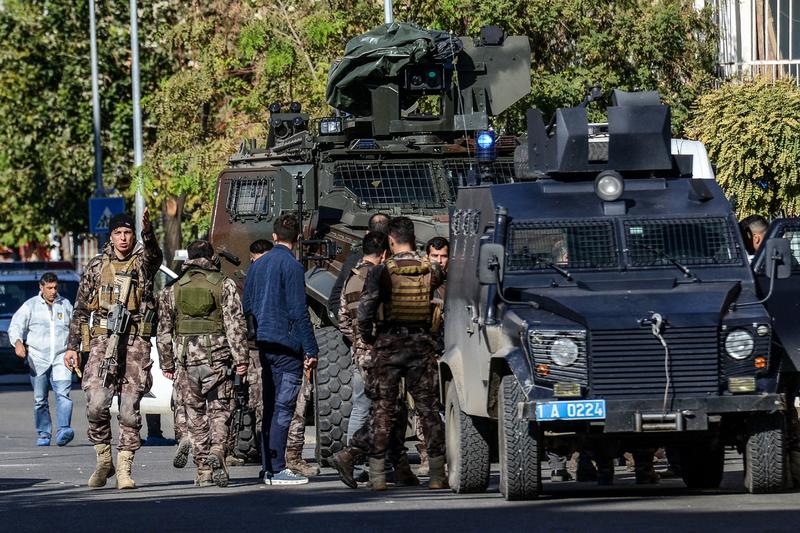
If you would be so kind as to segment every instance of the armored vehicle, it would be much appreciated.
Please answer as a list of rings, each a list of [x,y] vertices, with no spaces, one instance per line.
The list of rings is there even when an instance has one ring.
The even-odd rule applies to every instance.
[[[364,235],[370,215],[378,212],[412,217],[421,243],[435,236],[448,234],[448,216],[460,186],[489,172],[503,182],[513,180],[513,152],[518,143],[514,137],[499,135],[493,144],[498,158],[480,165],[477,161],[476,132],[489,130],[489,118],[507,109],[530,91],[530,47],[527,37],[506,36],[498,27],[485,27],[478,38],[457,37],[398,22],[382,26],[348,42],[344,57],[330,72],[327,96],[336,113],[314,121],[293,102],[287,111],[277,104],[270,105],[270,131],[266,144],[260,147],[254,140],[245,141],[218,179],[210,237],[214,247],[238,258],[247,257],[249,244],[256,239],[270,238],[275,217],[293,210],[303,217],[303,239],[299,258],[307,267],[306,280],[309,306],[321,350],[315,382],[315,407],[319,461],[323,464],[343,446],[351,407],[351,356],[336,327],[339,295],[334,288],[344,264]],[[244,271],[223,262],[225,274],[242,276]]]
[[[439,369],[446,410],[447,460],[451,486],[456,493],[486,490],[492,451],[497,443],[500,467],[500,490],[508,500],[535,498],[543,491],[541,465],[545,450],[563,454],[585,449],[596,457],[618,457],[624,451],[666,446],[678,453],[685,483],[692,488],[716,488],[722,480],[725,448],[734,445],[744,456],[746,488],[754,494],[782,490],[785,476],[785,398],[779,386],[783,374],[800,368],[800,343],[793,322],[800,305],[797,274],[800,254],[800,225],[797,220],[777,221],[751,267],[732,207],[714,180],[692,178],[691,157],[670,154],[670,109],[660,103],[657,93],[615,93],[604,129],[588,125],[585,107],[558,110],[550,128],[545,128],[540,111],[528,111],[528,144],[518,152],[529,181],[461,187],[450,221],[451,257],[445,309],[445,352]]]

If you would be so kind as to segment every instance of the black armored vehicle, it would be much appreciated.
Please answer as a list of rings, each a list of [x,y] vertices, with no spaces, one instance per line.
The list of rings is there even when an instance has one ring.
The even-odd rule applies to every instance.
[[[446,409],[447,455],[451,487],[457,492],[485,491],[495,442],[499,452],[501,492],[510,500],[534,498],[543,491],[541,465],[545,450],[563,454],[585,449],[596,457],[617,457],[625,451],[666,446],[680,457],[683,479],[690,488],[716,488],[722,481],[725,447],[735,446],[744,456],[746,488],[754,494],[782,490],[786,478],[785,419],[786,401],[779,384],[782,374],[800,368],[800,346],[792,323],[799,306],[796,278],[787,279],[798,264],[800,228],[796,220],[782,220],[774,226],[751,267],[732,207],[714,180],[692,178],[692,158],[670,153],[670,109],[660,103],[657,93],[614,93],[607,126],[589,125],[585,107],[559,109],[548,128],[537,110],[528,111],[528,144],[517,154],[527,162],[523,183],[493,183],[490,176],[477,186],[462,187],[450,222],[451,256],[446,301],[445,350],[440,369]]]
[[[476,160],[478,132],[489,132],[490,121],[530,92],[530,45],[527,37],[506,35],[499,27],[485,27],[479,37],[457,37],[403,23],[392,23],[350,40],[342,60],[330,71],[326,99],[333,109],[332,116],[312,120],[295,101],[287,109],[278,104],[270,105],[270,132],[265,145],[247,139],[218,178],[210,238],[215,248],[241,259],[247,257],[250,242],[270,237],[275,218],[285,212],[298,212],[303,222],[301,261],[305,264],[308,301],[321,351],[315,386],[318,458],[322,464],[344,445],[351,406],[351,356],[336,326],[339,295],[334,289],[343,266],[365,234],[370,216],[378,212],[412,217],[420,244],[434,236],[447,236],[449,215],[459,187],[489,171],[498,180],[514,181],[514,151],[519,142],[514,136],[498,134],[492,145],[498,157],[480,165]],[[246,265],[237,267],[223,261],[225,274],[241,277]]]

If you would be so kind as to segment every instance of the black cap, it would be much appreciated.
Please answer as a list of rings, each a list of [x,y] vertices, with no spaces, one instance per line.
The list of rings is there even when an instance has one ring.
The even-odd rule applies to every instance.
[[[125,213],[119,213],[112,217],[109,223],[109,232],[113,232],[116,228],[123,227],[130,229],[135,232],[135,222],[133,218],[129,215]]]

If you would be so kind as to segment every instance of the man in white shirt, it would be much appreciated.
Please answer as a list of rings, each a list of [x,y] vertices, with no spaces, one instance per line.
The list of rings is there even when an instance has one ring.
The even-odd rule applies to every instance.
[[[26,360],[30,368],[30,378],[34,393],[34,414],[39,446],[49,446],[52,434],[52,425],[48,402],[49,388],[53,388],[56,398],[56,419],[57,425],[56,440],[57,446],[64,446],[74,438],[74,430],[70,427],[73,401],[69,398],[71,386],[71,371],[63,364],[73,307],[69,301],[58,294],[58,278],[54,273],[46,272],[40,279],[40,294],[27,300],[13,316],[8,331],[10,343],[15,347],[16,356]]]

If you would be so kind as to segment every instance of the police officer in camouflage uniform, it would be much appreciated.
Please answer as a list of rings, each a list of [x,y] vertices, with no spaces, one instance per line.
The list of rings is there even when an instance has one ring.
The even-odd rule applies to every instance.
[[[173,379],[177,365],[184,367],[187,388],[182,394],[187,416],[193,459],[197,467],[196,486],[227,486],[229,481],[225,460],[225,449],[228,439],[233,404],[230,371],[232,363],[238,375],[242,376],[246,374],[249,359],[245,319],[235,282],[220,273],[219,261],[215,258],[213,248],[206,240],[192,242],[187,248],[188,260],[184,263],[181,278],[162,291],[158,325],[158,345],[162,370],[167,379]]]
[[[372,490],[386,490],[384,459],[389,443],[390,435],[398,416],[397,400],[401,378],[405,378],[408,391],[413,398],[420,418],[428,449],[430,470],[428,489],[448,488],[444,468],[445,458],[444,427],[439,413],[441,409],[435,379],[436,369],[436,344],[431,333],[432,309],[431,302],[434,292],[444,281],[444,274],[439,265],[420,257],[415,250],[414,224],[408,217],[399,217],[391,220],[388,228],[389,244],[392,255],[384,264],[373,267],[367,276],[357,311],[358,331],[364,341],[374,345],[375,363],[373,372],[369,373],[367,387],[374,396],[373,411],[373,436],[369,461],[370,479]]]
[[[156,305],[152,284],[163,258],[149,219],[149,211],[145,209],[142,222],[142,244],[136,243],[134,219],[126,214],[118,214],[109,221],[110,239],[102,253],[89,261],[82,276],[71,323],[65,362],[68,368],[74,369],[80,366],[79,350],[90,351],[81,383],[87,399],[88,437],[96,452],[96,468],[88,482],[89,487],[102,487],[115,472],[111,454],[111,422],[110,407],[114,394],[119,396],[119,421],[120,431],[116,472],[118,489],[128,489],[137,487],[131,476],[134,453],[141,445],[139,433],[141,427],[140,400],[152,385],[150,349]],[[131,315],[126,330],[118,337],[116,366],[108,365],[105,356],[111,337],[107,320],[110,310],[118,305],[126,308]],[[127,301],[121,301],[121,291],[129,282],[131,288]],[[92,315],[92,328],[88,327]]]
[[[366,383],[374,384],[370,379],[370,373],[374,370],[375,359],[373,347],[364,341],[357,331],[357,310],[361,294],[369,272],[378,265],[382,264],[388,251],[388,236],[381,232],[369,232],[362,240],[363,257],[351,272],[342,292],[339,310],[339,329],[352,346],[355,369],[353,380],[354,399],[357,394],[360,382],[367,401],[366,410],[372,411],[375,397],[374,387],[365,387]],[[348,487],[357,488],[357,483],[354,474],[354,465],[358,463],[370,453],[373,436],[372,423],[366,422],[357,428],[349,427],[347,432],[351,435],[349,446],[334,455],[332,461],[342,480]],[[395,468],[395,481],[396,485],[411,486],[419,485],[419,481],[410,468],[404,443],[407,414],[404,401],[396,399],[398,410],[389,440],[389,456]],[[351,415],[350,423],[356,422]]]

